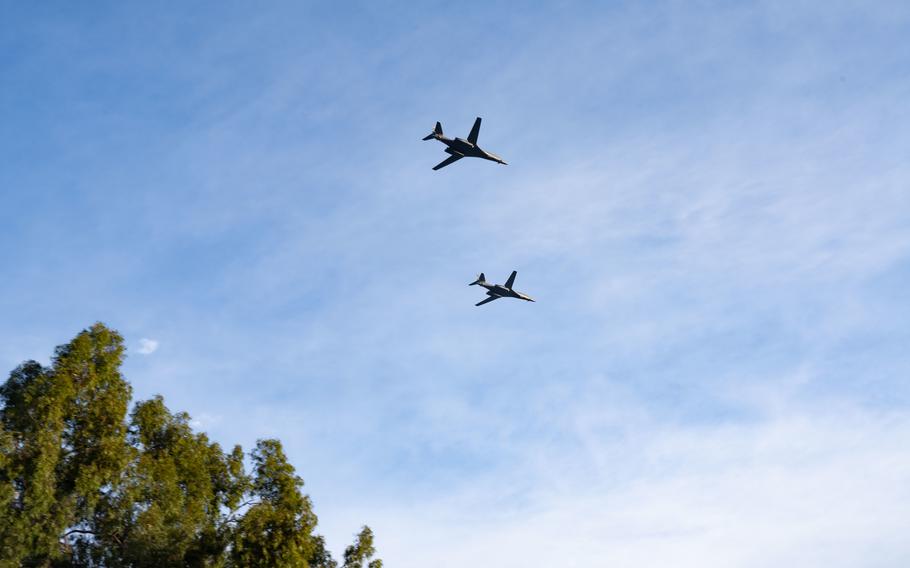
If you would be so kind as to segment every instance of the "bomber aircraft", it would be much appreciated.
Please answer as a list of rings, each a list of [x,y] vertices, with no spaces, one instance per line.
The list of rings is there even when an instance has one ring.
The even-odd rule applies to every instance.
[[[479,306],[500,298],[506,297],[519,299],[527,301],[534,302],[534,300],[527,295],[514,291],[512,287],[518,271],[513,271],[504,285],[486,283],[485,276],[482,272],[476,280],[468,285],[479,285],[487,289],[487,294],[489,297],[474,305]]]
[[[477,140],[481,123],[481,118],[477,117],[471,130],[466,140],[461,138],[450,139],[444,136],[442,127],[440,122],[437,122],[433,132],[423,138],[424,141],[435,139],[443,143],[448,147],[444,151],[451,156],[431,169],[437,170],[451,164],[464,157],[477,157],[507,165],[503,159],[496,155],[486,151],[477,146]]]

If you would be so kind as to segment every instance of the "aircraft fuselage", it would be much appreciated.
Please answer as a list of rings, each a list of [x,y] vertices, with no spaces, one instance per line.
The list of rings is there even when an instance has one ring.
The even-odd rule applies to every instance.
[[[530,297],[499,284],[479,283],[479,285],[487,289],[490,293],[499,297],[508,297],[530,301],[534,301]]]
[[[504,160],[500,157],[490,152],[485,151],[478,146],[464,139],[460,138],[451,139],[441,136],[435,138],[449,147],[446,151],[450,154],[456,152],[466,157],[475,157],[485,159],[499,163],[505,164]]]

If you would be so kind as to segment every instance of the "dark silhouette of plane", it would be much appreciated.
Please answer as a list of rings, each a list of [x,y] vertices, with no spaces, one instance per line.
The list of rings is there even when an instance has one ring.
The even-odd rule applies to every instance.
[[[518,271],[513,271],[504,285],[486,283],[485,276],[482,272],[476,280],[468,285],[479,285],[487,289],[487,294],[489,297],[474,305],[479,306],[500,298],[506,297],[519,299],[527,301],[534,302],[534,300],[528,296],[513,290],[512,287]]]
[[[451,156],[434,167],[433,170],[437,170],[449,165],[464,157],[474,157],[481,158],[502,164],[507,166],[506,162],[496,155],[486,151],[477,146],[477,140],[481,123],[481,118],[477,117],[471,130],[466,140],[461,138],[449,139],[444,136],[442,127],[440,122],[437,122],[434,131],[422,139],[425,141],[435,139],[443,143],[448,147],[444,150]]]

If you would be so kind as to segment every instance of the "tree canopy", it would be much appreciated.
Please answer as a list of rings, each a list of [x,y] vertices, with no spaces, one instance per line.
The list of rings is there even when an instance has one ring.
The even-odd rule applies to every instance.
[[[161,396],[135,403],[128,415],[132,390],[119,370],[125,354],[122,336],[99,322],[56,350],[49,368],[30,360],[15,368],[0,389],[0,568],[19,566],[42,567],[272,567],[337,568],[323,537],[315,532],[317,521],[310,498],[302,492],[303,482],[287,459],[279,440],[260,439],[248,456],[238,444],[227,452],[203,433],[193,432],[188,414],[170,412]],[[382,568],[381,559],[370,560],[375,553],[372,531],[365,525],[344,554],[344,568]]]

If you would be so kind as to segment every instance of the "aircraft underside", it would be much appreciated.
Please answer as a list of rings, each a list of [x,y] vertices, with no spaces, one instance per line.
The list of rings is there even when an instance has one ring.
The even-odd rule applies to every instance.
[[[477,138],[479,134],[481,120],[478,116],[469,135],[467,140],[459,138],[452,139],[446,138],[443,134],[441,124],[437,122],[436,128],[427,136],[422,139],[427,140],[435,139],[443,143],[448,147],[444,151],[450,155],[450,157],[436,165],[432,170],[438,170],[451,164],[459,160],[464,157],[475,157],[497,162],[502,164],[506,164],[502,159],[479,148],[476,144]]]

